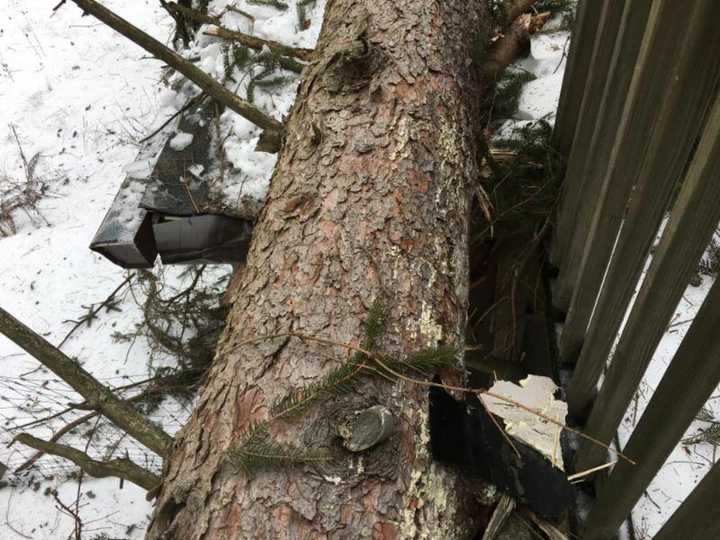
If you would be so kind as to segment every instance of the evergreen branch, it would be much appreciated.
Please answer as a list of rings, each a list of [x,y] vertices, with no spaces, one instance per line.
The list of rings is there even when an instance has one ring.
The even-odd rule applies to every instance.
[[[271,409],[272,419],[303,413],[310,406],[323,397],[339,395],[349,393],[354,387],[355,379],[364,368],[363,362],[368,360],[368,355],[360,351],[356,351],[352,358],[342,365],[330,371],[319,380],[301,388],[293,390],[275,402]],[[377,298],[373,303],[363,324],[364,336],[362,348],[369,351],[373,349],[378,339],[385,330],[387,318],[387,310],[385,305]]]
[[[292,390],[275,402],[271,408],[272,420],[284,417],[300,414],[306,410],[313,404],[324,397],[330,397],[348,393],[353,389],[356,377],[364,367],[353,358],[341,366],[327,373],[321,380],[304,387]]]
[[[364,333],[364,338],[362,342],[362,348],[371,351],[375,348],[377,341],[385,331],[388,317],[388,310],[385,304],[376,298],[373,302],[363,325]]]
[[[293,445],[276,441],[270,436],[268,421],[253,424],[249,429],[246,438],[239,444],[230,449],[227,456],[228,460],[237,470],[242,471],[249,476],[261,470],[278,467],[289,467],[311,462],[328,461],[330,457],[320,452],[300,448]]]

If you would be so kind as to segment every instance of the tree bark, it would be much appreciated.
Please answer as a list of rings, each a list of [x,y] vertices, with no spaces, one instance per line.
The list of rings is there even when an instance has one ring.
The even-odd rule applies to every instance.
[[[270,435],[282,443],[331,453],[333,460],[249,475],[230,466],[227,453],[245,437],[252,424],[269,418],[272,404],[287,393],[317,380],[346,361],[347,350],[312,341],[289,338],[248,342],[254,337],[282,333],[301,333],[359,346],[370,307],[380,301],[386,306],[389,318],[376,350],[397,360],[438,344],[463,349],[468,295],[468,226],[471,195],[478,187],[482,135],[477,116],[484,85],[481,76],[486,37],[485,2],[481,0],[330,0],[314,62],[308,66],[287,126],[287,138],[275,170],[267,202],[260,216],[223,339],[192,418],[176,437],[173,455],[168,462],[148,538],[180,540],[262,538],[470,538],[476,531],[478,513],[458,472],[434,463],[429,453],[428,388],[392,378],[362,376],[351,393],[339,395],[308,408],[299,418],[270,421]],[[359,413],[379,404],[392,414],[394,432],[373,447],[354,453],[343,447],[338,428]],[[445,382],[462,382],[461,368],[443,373]]]

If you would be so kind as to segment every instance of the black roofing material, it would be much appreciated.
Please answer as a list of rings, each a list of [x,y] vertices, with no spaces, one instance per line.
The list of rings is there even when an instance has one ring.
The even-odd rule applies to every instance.
[[[440,388],[432,387],[430,391],[430,405],[429,416],[431,440],[430,444],[433,458],[439,461],[457,466],[466,477],[482,479],[527,505],[532,511],[548,519],[556,520],[570,507],[574,499],[574,488],[568,481],[564,472],[554,466],[538,451],[516,439],[512,441],[520,454],[519,458],[475,395],[469,395],[465,402],[459,401]]]
[[[203,209],[210,207],[208,182],[202,178],[202,172],[210,168],[212,141],[210,126],[214,112],[212,104],[187,113],[164,128],[142,148],[138,156],[138,162],[149,160],[152,165],[152,172],[148,178],[138,178],[131,173],[127,176],[90,245],[90,249],[102,254],[114,263],[126,268],[151,268],[159,254],[164,264],[199,263],[239,263],[245,261],[252,232],[252,222],[234,217],[204,213]],[[186,147],[176,150],[171,147],[170,141],[179,132],[193,134],[192,142]]]

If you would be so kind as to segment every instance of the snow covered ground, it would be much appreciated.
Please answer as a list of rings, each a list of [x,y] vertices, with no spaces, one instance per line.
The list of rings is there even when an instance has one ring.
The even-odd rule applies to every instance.
[[[82,17],[79,9],[69,3],[53,14],[55,2],[8,0],[0,27],[0,100],[3,110],[0,132],[0,183],[27,181],[18,143],[28,161],[37,156],[33,175],[46,184],[47,193],[38,204],[39,214],[13,213],[17,234],[0,239],[0,305],[53,343],[59,343],[72,326],[62,321],[82,317],[86,305],[104,300],[125,278],[125,272],[86,248],[123,176],[123,168],[137,153],[137,140],[143,136],[158,111],[160,64],[92,18]],[[56,489],[59,500],[74,505],[78,483],[61,481],[73,468],[55,459],[43,458],[28,478],[17,479],[8,471],[3,480],[18,482],[20,487],[0,489],[0,538],[65,539],[73,529],[73,519],[61,512],[47,488]],[[0,360],[2,364],[2,421],[0,461],[13,469],[32,453],[18,444],[6,450],[5,446],[14,434],[6,429],[62,409],[75,397],[64,384],[42,371],[19,377],[38,368],[38,363],[0,336]],[[93,326],[80,328],[63,347],[64,352],[79,359],[88,370],[109,384],[117,385],[147,377],[147,345],[140,340],[132,347],[112,341],[111,334],[116,331],[131,331],[141,314],[129,297],[119,305],[123,312],[102,313]],[[85,479],[81,486],[80,511],[88,538],[101,531],[115,537],[139,538],[151,508],[143,490],[127,482],[120,491],[117,479]],[[171,30],[171,21],[154,0],[111,0],[107,5],[165,42]],[[134,444],[126,444],[131,459],[157,467],[157,458]],[[51,435],[46,428],[32,432],[41,437]],[[10,125],[14,126],[19,141],[15,141]]]
[[[720,387],[704,406],[705,416],[699,416],[690,426],[661,469],[633,510],[633,523],[636,539],[651,539],[695,487],[718,459],[717,448],[712,442],[692,440],[716,422],[720,421]],[[644,376],[642,383],[619,428],[618,435],[621,447],[626,444],[674,355],[714,281],[712,277],[702,275],[702,282],[697,286],[689,286],[686,290]]]
[[[89,305],[101,303],[129,275],[87,248],[118,188],[128,165],[134,163],[140,140],[184,103],[161,82],[162,64],[69,2],[53,13],[54,1],[7,0],[0,26],[0,101],[3,110],[0,128],[0,193],[26,186],[28,169],[42,195],[35,210],[15,210],[0,231],[0,305],[54,344],[60,343]],[[71,413],[41,426],[13,429],[28,422],[51,415],[80,400],[66,385],[38,367],[37,362],[0,336],[0,423],[0,462],[8,466],[0,487],[0,538],[64,539],[73,531],[73,519],[60,509],[58,500],[74,509],[78,500],[84,539],[104,533],[113,538],[142,538],[152,509],[141,489],[125,481],[121,490],[117,479],[66,480],[77,469],[58,459],[43,457],[34,468],[18,476],[11,472],[33,454],[18,444],[5,448],[16,432],[27,431],[45,439],[80,414]],[[169,357],[153,353],[142,334],[129,343],[113,340],[114,333],[133,333],[143,316],[133,296],[142,296],[142,289],[124,287],[118,297],[118,311],[101,310],[92,326],[82,325],[61,348],[107,385],[120,386],[145,379],[150,373],[149,359],[152,353],[153,367],[173,364]],[[325,0],[308,6],[309,27],[299,32],[294,1],[285,12],[243,1],[234,4],[254,17],[254,22],[229,13],[226,25],[290,44],[311,47],[317,38]],[[252,151],[258,134],[244,120],[231,113],[222,118],[223,137],[227,137],[227,158],[236,161],[255,197],[263,198],[276,157]],[[103,423],[91,434],[94,423],[90,421],[74,435],[66,436],[61,442],[81,448],[88,443],[91,456],[127,456],[139,464],[159,473],[160,458]],[[169,45],[175,23],[155,0],[106,0],[102,4]],[[288,111],[294,96],[295,82],[290,79],[272,94],[256,89],[256,104],[279,118]],[[223,68],[218,39],[202,38],[198,47],[183,54],[200,56],[203,67],[217,75]],[[190,407],[171,398],[153,416],[172,434],[185,421]],[[155,267],[155,273],[163,273],[168,286],[182,286],[181,269]],[[218,266],[203,276],[204,285],[211,288],[230,268]],[[211,1],[211,14],[221,14],[229,1]],[[241,95],[247,86],[246,73],[239,73]]]

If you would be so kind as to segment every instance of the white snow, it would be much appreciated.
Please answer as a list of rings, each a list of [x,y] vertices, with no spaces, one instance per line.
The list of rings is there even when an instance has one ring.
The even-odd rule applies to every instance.
[[[176,151],[181,151],[185,149],[192,144],[193,138],[193,134],[181,132],[179,132],[169,141],[170,148]]]
[[[545,32],[531,36],[531,51],[529,57],[518,60],[510,66],[510,70],[530,72],[536,78],[525,84],[519,98],[518,109],[512,118],[505,120],[496,131],[493,138],[504,139],[512,137],[515,130],[535,121],[543,120],[553,125],[558,104],[567,57],[567,49],[569,45],[570,33],[566,30],[553,30],[551,24]]]

